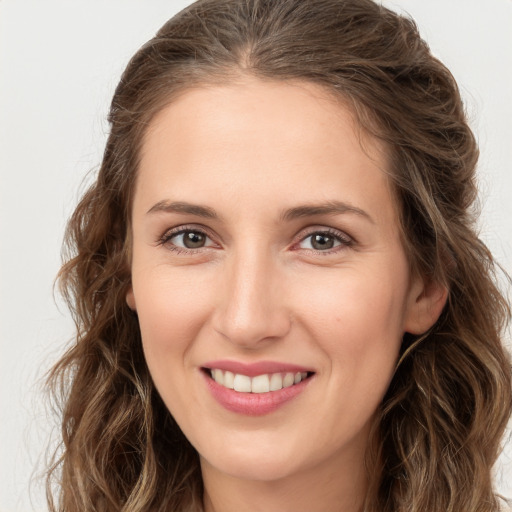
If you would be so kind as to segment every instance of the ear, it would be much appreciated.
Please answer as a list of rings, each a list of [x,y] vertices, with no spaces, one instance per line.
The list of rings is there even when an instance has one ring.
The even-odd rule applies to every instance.
[[[136,306],[135,297],[133,292],[133,288],[131,285],[130,287],[126,294],[126,302],[128,306],[131,310],[136,311]]]
[[[448,295],[448,290],[443,284],[430,280],[425,279],[421,276],[412,277],[411,287],[407,309],[404,320],[404,331],[412,334],[419,335],[424,333],[433,326],[438,319],[446,303]]]

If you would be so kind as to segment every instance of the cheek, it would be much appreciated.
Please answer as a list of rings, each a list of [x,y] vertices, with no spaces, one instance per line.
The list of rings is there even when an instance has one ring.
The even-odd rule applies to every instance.
[[[198,293],[198,279],[191,279],[187,272],[174,272],[163,266],[148,272],[134,275],[133,284],[144,349],[148,363],[157,372],[160,366],[172,364],[177,361],[181,362],[186,355],[190,344],[204,324],[204,320],[207,316],[208,305],[211,301],[207,292],[208,286],[201,286],[202,293]]]
[[[147,272],[134,273],[133,286],[141,332],[143,349],[147,365],[156,388],[167,407],[179,423],[184,425],[187,433],[191,426],[187,427],[188,409],[197,406],[198,398],[192,391],[183,394],[184,384],[193,366],[192,359],[194,344],[208,316],[207,312],[212,299],[197,279],[191,279],[188,273],[162,265]]]
[[[343,274],[343,278],[333,283],[331,279],[322,283],[317,280],[315,286],[308,287],[308,292],[302,295],[304,325],[329,361],[333,388],[337,390],[342,389],[359,400],[375,395],[374,402],[378,403],[388,386],[393,373],[402,339],[407,284],[405,278],[401,281],[390,277],[391,273],[372,274],[368,273],[361,274],[355,271]]]
[[[303,304],[303,316],[308,318],[315,330],[323,339],[332,341],[332,348],[337,347],[341,337],[346,341],[353,345],[356,350],[363,345],[372,344],[372,339],[368,338],[369,333],[375,333],[378,338],[387,338],[390,334],[394,340],[397,334],[401,336],[405,304],[405,283],[401,283],[391,279],[386,275],[377,278],[354,271],[346,272],[339,280],[327,279],[322,283],[318,278],[308,286],[296,290],[295,296],[301,297],[297,302]]]

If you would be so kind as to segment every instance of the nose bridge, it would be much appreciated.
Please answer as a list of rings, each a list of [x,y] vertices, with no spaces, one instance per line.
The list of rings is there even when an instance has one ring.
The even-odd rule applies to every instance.
[[[225,269],[225,289],[221,292],[222,300],[216,312],[216,330],[231,341],[249,348],[265,340],[275,339],[284,336],[289,329],[290,325],[289,315],[285,304],[283,290],[279,276],[279,266],[277,260],[269,252],[253,246],[240,248],[231,255]]]

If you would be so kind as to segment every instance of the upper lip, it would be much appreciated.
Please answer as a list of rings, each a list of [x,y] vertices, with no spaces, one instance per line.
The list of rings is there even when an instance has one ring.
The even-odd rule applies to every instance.
[[[265,374],[279,373],[314,372],[311,368],[295,364],[273,361],[260,361],[252,363],[247,363],[230,360],[217,360],[202,364],[203,368],[214,369],[220,369],[224,371],[229,371],[235,374],[245,375],[249,377]]]

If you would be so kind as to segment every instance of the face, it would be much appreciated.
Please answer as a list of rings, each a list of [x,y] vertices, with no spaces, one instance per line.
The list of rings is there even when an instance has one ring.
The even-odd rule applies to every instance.
[[[422,280],[411,276],[401,241],[397,213],[387,176],[385,151],[370,139],[362,146],[350,111],[330,97],[318,86],[304,83],[288,84],[245,79],[241,84],[189,90],[160,112],[150,125],[143,146],[132,211],[133,241],[132,286],[126,301],[138,314],[146,359],[155,384],[170,412],[200,455],[203,467],[223,474],[255,480],[276,480],[329,465],[337,469],[360,463],[366,444],[369,424],[390,382],[404,332],[423,332],[436,318]]]

